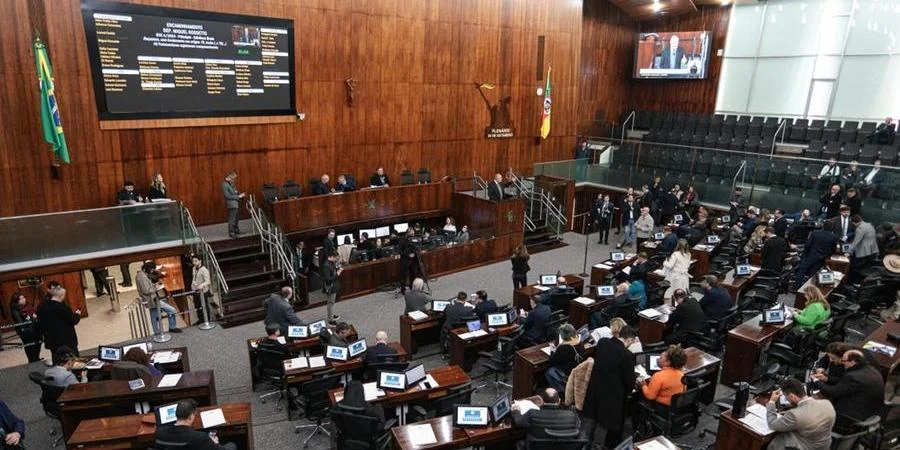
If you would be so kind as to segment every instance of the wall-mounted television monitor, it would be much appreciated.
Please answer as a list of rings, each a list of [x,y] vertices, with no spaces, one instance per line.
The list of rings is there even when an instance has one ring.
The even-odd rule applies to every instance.
[[[82,13],[98,111],[101,120],[275,115],[295,115],[294,33],[292,20],[160,7],[87,0],[82,3]]]
[[[708,75],[708,65],[710,57],[711,35],[710,31],[681,31],[677,32],[658,32],[638,33],[636,37],[633,77],[639,79],[705,79]]]

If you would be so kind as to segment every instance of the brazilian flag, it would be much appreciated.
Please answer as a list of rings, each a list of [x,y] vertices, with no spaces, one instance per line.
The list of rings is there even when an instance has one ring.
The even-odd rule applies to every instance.
[[[55,96],[52,69],[44,43],[39,39],[35,39],[33,46],[37,74],[40,86],[41,116],[42,129],[44,140],[51,145],[58,160],[64,163],[70,163],[68,150],[61,122],[57,101]]]

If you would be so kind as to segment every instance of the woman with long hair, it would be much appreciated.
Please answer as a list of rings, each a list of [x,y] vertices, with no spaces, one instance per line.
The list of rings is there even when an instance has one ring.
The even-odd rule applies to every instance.
[[[40,335],[37,330],[36,325],[37,314],[34,307],[28,304],[25,296],[21,292],[16,292],[11,296],[10,303],[11,318],[15,327],[16,332],[22,342],[29,363],[40,360],[40,348],[41,346]]]
[[[151,363],[150,358],[140,347],[135,347],[128,350],[122,358],[123,361],[131,361],[146,367],[152,376],[163,376],[162,372]]]
[[[148,196],[149,200],[158,199],[163,199],[168,198],[167,191],[167,187],[163,179],[163,176],[158,172],[151,181]]]
[[[793,318],[795,326],[804,329],[812,329],[829,318],[831,313],[830,307],[829,303],[817,286],[809,285],[803,289],[803,293],[806,299],[806,305],[802,311],[796,310]]]
[[[678,288],[688,291],[690,287],[690,277],[688,273],[690,268],[691,254],[687,240],[683,239],[679,239],[674,252],[663,262],[663,271],[666,279],[670,284],[664,295],[664,299],[671,299],[673,292]]]
[[[519,244],[515,248],[511,257],[512,267],[512,277],[514,286],[514,290],[527,285],[527,274],[530,269],[528,262],[530,256],[524,244]]]

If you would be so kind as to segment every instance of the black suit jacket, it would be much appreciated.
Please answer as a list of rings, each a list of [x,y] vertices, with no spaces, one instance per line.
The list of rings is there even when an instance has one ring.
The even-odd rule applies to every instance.
[[[186,444],[184,448],[194,450],[225,450],[226,447],[213,442],[206,432],[197,431],[188,426],[174,425],[165,425],[157,427],[155,437],[156,441],[177,444]]]
[[[784,260],[789,248],[787,240],[777,235],[765,240],[764,244],[761,251],[761,268],[774,271],[779,273],[783,270]]]
[[[707,318],[702,308],[696,299],[689,297],[679,305],[675,309],[669,316],[668,323],[672,326],[673,332],[684,333],[694,331],[702,331],[706,328]]]
[[[621,206],[622,218],[622,225],[627,224],[629,220],[629,212],[633,213],[633,220],[636,221],[640,214],[640,209],[637,201],[633,202],[629,207],[628,201],[623,201]]]
[[[635,357],[618,338],[603,338],[598,341],[594,353],[594,363],[583,406],[583,414],[587,417],[595,419],[598,425],[609,430],[622,430],[624,424],[626,400],[628,395],[635,388]]]
[[[840,422],[841,415],[846,418],[844,422],[846,424],[867,419],[873,415],[879,414],[883,406],[884,394],[884,381],[878,370],[869,364],[861,367],[857,366],[846,371],[836,384],[819,384],[820,391],[832,401]]]
[[[475,314],[474,309],[468,307],[461,303],[454,302],[446,307],[444,311],[445,319],[443,326],[444,330],[447,331],[451,330],[453,325],[461,321],[462,318],[473,315]]]
[[[833,232],[839,241],[843,236],[842,222],[841,219],[843,218],[839,215],[828,220],[833,224]],[[847,234],[848,238],[847,243],[851,242],[855,233],[855,227],[849,217],[847,219]]]
[[[38,326],[44,338],[45,345],[49,349],[55,349],[61,346],[67,346],[74,350],[78,345],[78,340],[75,327],[80,321],[80,316],[74,313],[68,305],[62,302],[58,302],[51,300],[46,300],[37,311],[38,319]]]
[[[370,186],[385,186],[390,184],[389,178],[386,174],[382,177],[379,177],[377,172],[370,177]]]
[[[524,323],[524,331],[523,338],[530,342],[535,343],[543,340],[546,326],[550,319],[551,313],[550,307],[545,304],[538,304],[528,315]]]
[[[822,206],[823,210],[828,218],[832,218],[839,215],[839,210],[842,200],[841,194],[836,195],[832,195],[829,191],[820,198],[820,203]]]
[[[480,319],[484,320],[487,314],[495,313],[498,308],[496,302],[492,299],[488,299],[483,301],[475,306],[475,312],[479,317]]]
[[[321,182],[322,181],[318,181],[313,184],[311,191],[312,195],[322,195],[331,193],[331,189],[329,185]]]
[[[368,364],[383,362],[383,358],[380,357],[383,355],[392,355],[396,356],[396,351],[388,345],[384,343],[379,343],[374,346],[368,348],[366,353],[365,360]]]
[[[679,46],[676,50],[676,60],[674,65],[671,65],[671,48],[668,45],[663,51],[660,66],[659,68],[668,69],[670,68],[679,69],[681,68],[681,62],[684,55],[683,49]]]
[[[545,405],[537,410],[529,410],[525,415],[516,410],[512,411],[512,419],[513,423],[516,427],[525,429],[530,437],[541,439],[553,439],[553,437],[547,434],[546,430],[575,430],[580,429],[580,421],[577,414],[573,409],[562,407],[555,405]]]
[[[488,195],[489,199],[493,201],[497,201],[502,200],[504,196],[503,193],[502,185],[499,185],[496,181],[492,181],[488,183]]]
[[[838,240],[834,233],[820,229],[809,234],[804,250],[804,254],[803,258],[807,264],[811,264],[812,266],[819,265],[833,253],[836,248]]]
[[[777,219],[774,223],[773,227],[776,235],[785,238],[787,231],[789,225],[786,217],[782,216],[781,218]]]

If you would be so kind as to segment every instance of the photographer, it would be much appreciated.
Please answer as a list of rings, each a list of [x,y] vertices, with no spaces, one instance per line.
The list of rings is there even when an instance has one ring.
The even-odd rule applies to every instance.
[[[401,237],[398,246],[400,258],[401,269],[400,292],[404,296],[407,289],[415,278],[420,276],[418,264],[419,264],[418,255],[419,249],[418,244],[415,238],[415,232],[413,228],[407,229],[407,234]]]

